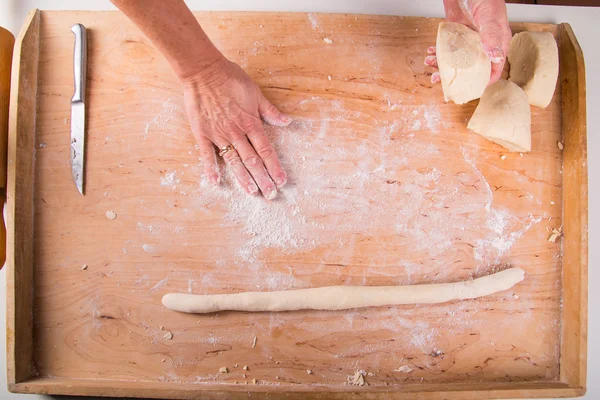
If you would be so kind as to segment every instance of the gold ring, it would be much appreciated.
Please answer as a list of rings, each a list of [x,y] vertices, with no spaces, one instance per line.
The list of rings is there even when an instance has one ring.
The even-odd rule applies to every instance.
[[[229,151],[232,150],[232,146],[230,145],[226,145],[228,146],[221,147],[219,152],[219,156],[222,157]]]

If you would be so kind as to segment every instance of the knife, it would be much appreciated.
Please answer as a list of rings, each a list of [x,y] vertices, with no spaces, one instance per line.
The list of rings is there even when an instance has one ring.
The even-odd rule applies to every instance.
[[[84,173],[85,151],[85,105],[86,83],[87,55],[87,51],[86,28],[80,24],[74,24],[71,29],[75,36],[74,53],[74,93],[71,104],[71,151],[72,173],[73,179],[80,193],[84,195]]]

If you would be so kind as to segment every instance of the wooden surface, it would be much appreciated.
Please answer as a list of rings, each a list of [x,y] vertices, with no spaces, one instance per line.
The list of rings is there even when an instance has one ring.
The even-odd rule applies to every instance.
[[[8,114],[10,98],[10,82],[12,59],[13,49],[15,40],[13,35],[8,31],[0,27],[0,270],[3,266],[6,258],[6,234],[4,218],[4,204],[6,199],[7,151],[8,129]]]
[[[581,49],[570,26],[564,23],[560,30],[560,61],[563,117],[562,126],[565,147],[563,165],[564,240],[563,247],[564,256],[563,291],[563,311],[561,361],[561,380],[577,387],[586,387],[587,351],[587,312],[588,292],[587,287],[588,243],[588,206],[587,147],[585,66]]]
[[[193,396],[192,387],[228,399],[226,392],[337,392],[340,398],[351,392],[487,391],[462,393],[463,399],[581,394],[583,389],[563,374],[560,363],[562,266],[561,241],[548,243],[548,229],[562,226],[563,156],[556,143],[561,139],[561,90],[547,109],[532,108],[533,152],[524,155],[507,153],[464,128],[477,102],[462,106],[442,103],[441,87],[429,84],[430,70],[422,64],[428,46],[433,44],[439,19],[301,14],[206,13],[197,14],[209,36],[228,57],[241,65],[275,105],[296,119],[290,128],[267,128],[292,179],[283,194],[273,203],[241,196],[229,185],[218,191],[203,185],[198,155],[183,112],[180,87],[164,59],[138,31],[119,13],[44,12],[40,27],[39,80],[35,140],[23,153],[36,149],[34,174],[23,167],[22,181],[34,183],[34,315],[35,381],[10,386],[12,390],[50,393],[171,397]],[[457,281],[484,274],[506,265],[523,266],[528,276],[513,290],[483,299],[432,306],[385,307],[365,310],[196,316],[173,313],[160,306],[161,295],[168,292],[223,293],[343,284],[375,285]],[[72,26],[77,21],[89,29],[87,194],[79,196],[71,179],[69,158],[69,101],[72,94]],[[357,369],[366,371],[369,386],[355,387],[345,384]],[[513,30],[548,30],[557,36],[556,25],[514,24]],[[564,132],[581,138],[586,129]],[[105,217],[107,210],[118,214],[114,221]],[[410,373],[393,371],[406,364]],[[428,398],[446,398],[438,392]]]
[[[7,207],[9,217],[7,223],[7,376],[8,385],[28,379],[34,371],[33,358],[33,312],[34,302],[32,290],[34,283],[33,191],[34,161],[34,135],[36,124],[36,106],[38,74],[40,13],[35,11],[29,14],[17,39],[13,58],[9,120],[8,160],[7,175]]]

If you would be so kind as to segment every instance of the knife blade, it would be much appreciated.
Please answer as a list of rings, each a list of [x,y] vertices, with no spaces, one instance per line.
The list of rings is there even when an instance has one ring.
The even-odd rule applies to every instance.
[[[72,176],[78,190],[82,195],[84,194],[85,134],[85,105],[86,83],[87,57],[87,51],[86,28],[81,24],[74,24],[71,29],[75,36],[74,51],[73,55],[74,65],[73,71],[74,77],[74,93],[71,103],[71,152]]]

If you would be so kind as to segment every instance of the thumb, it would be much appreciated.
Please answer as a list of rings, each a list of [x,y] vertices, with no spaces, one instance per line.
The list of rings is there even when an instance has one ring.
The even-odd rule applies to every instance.
[[[271,125],[278,126],[287,126],[292,122],[292,118],[282,113],[263,96],[261,92],[259,99],[259,111],[260,115],[265,121]]]
[[[473,17],[473,21],[480,35],[483,49],[488,56],[492,63],[492,72],[491,81],[496,81],[501,75],[506,59],[512,35],[508,22],[506,7],[504,0],[476,0],[469,2],[470,10]]]

